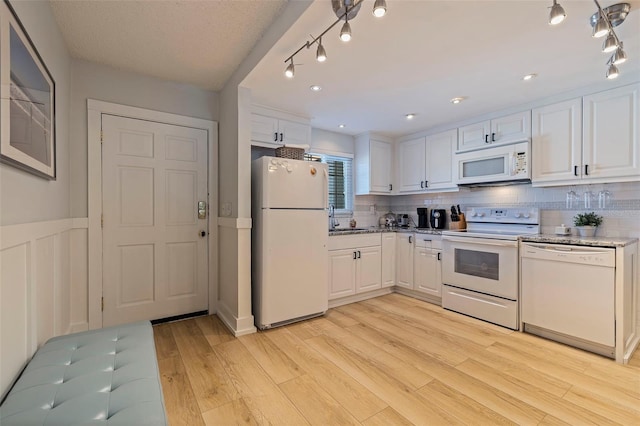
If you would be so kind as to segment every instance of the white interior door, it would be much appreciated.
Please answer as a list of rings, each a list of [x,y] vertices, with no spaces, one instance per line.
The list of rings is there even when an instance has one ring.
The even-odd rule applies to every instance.
[[[103,327],[132,321],[159,319],[208,309],[207,219],[198,216],[198,201],[207,201],[207,132],[204,130],[102,114],[103,269]]]

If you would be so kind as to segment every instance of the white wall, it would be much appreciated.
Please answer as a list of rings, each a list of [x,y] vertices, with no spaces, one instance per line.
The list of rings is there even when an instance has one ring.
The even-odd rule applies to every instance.
[[[73,222],[70,218],[69,129],[70,75],[70,57],[47,2],[14,2],[13,7],[55,80],[56,110],[56,151],[57,181],[48,181],[6,165],[0,166],[0,397],[4,394],[39,345],[52,336],[71,331],[70,281],[71,235],[73,231]]]
[[[72,86],[70,104],[72,120],[70,130],[71,216],[76,217],[87,217],[87,99],[93,99],[215,121],[219,120],[218,105],[219,101],[217,93],[186,84],[167,81],[121,70],[98,64],[80,60],[72,60],[71,67]]]
[[[48,181],[5,164],[0,164],[0,226],[64,218],[70,217],[69,168],[69,113],[70,91],[70,57],[56,23],[52,15],[48,2],[15,2],[11,3],[55,81],[55,116],[57,181]]]

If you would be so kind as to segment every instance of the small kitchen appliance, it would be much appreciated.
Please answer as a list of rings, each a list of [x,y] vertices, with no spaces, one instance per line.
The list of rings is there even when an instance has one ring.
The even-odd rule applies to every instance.
[[[446,209],[432,209],[430,216],[430,222],[431,228],[436,229],[444,229],[446,224]]]
[[[397,225],[404,228],[409,227],[410,221],[408,214],[398,214],[397,217]]]
[[[429,219],[428,208],[417,208],[418,222],[418,228],[429,228]]]

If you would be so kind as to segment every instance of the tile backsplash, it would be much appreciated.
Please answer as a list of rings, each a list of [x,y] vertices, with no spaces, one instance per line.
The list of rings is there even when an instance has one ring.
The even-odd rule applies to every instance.
[[[377,225],[379,217],[390,210],[394,213],[407,213],[417,222],[417,207],[440,208],[448,209],[451,205],[459,204],[463,210],[469,207],[494,206],[538,207],[541,211],[541,228],[543,233],[553,233],[556,225],[565,224],[573,229],[573,216],[580,212],[594,211],[605,218],[596,235],[604,236],[640,238],[640,182],[627,183],[580,185],[540,188],[534,188],[530,184],[499,187],[462,189],[458,192],[397,196],[356,196],[353,216],[359,226],[368,226]],[[599,208],[598,195],[601,191],[608,191],[610,195],[604,208]],[[572,190],[580,196],[571,207],[567,205],[567,193]],[[587,190],[596,195],[591,200],[591,208],[584,208],[584,194]]]

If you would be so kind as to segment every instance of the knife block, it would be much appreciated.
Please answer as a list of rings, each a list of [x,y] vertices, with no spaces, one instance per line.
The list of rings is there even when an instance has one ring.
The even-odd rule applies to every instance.
[[[449,230],[462,230],[467,228],[467,225],[464,213],[459,213],[460,220],[456,222],[450,221],[449,222]]]

